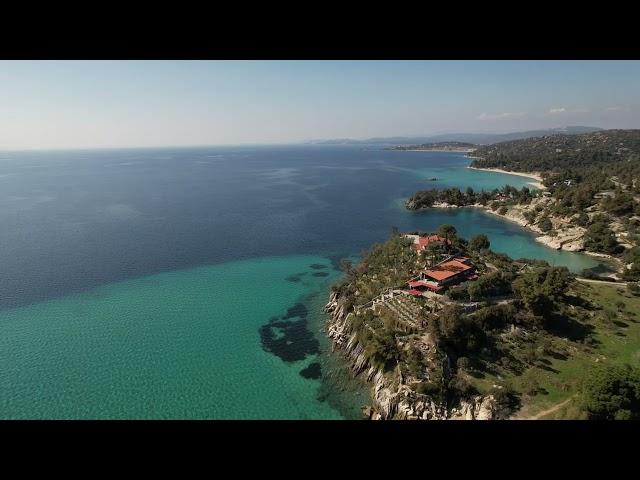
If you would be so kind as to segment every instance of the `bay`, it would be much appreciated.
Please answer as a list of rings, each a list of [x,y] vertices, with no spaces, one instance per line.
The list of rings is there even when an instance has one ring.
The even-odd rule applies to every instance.
[[[323,337],[321,308],[329,286],[340,274],[336,267],[341,257],[356,256],[373,244],[387,239],[393,226],[403,230],[433,230],[443,223],[453,224],[464,237],[486,232],[494,250],[516,257],[540,258],[576,271],[599,264],[596,259],[584,255],[547,249],[522,228],[472,209],[408,212],[401,202],[419,188],[453,186],[491,189],[508,183],[519,188],[531,181],[523,177],[467,170],[469,159],[458,153],[390,151],[376,146],[254,146],[38,152],[3,152],[0,156],[0,405],[0,418],[357,418],[359,408],[366,400],[366,387],[334,373],[341,368]]]

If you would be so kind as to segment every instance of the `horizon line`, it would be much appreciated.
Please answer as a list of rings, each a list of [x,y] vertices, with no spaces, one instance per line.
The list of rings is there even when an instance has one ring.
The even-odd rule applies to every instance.
[[[348,137],[343,137],[312,139],[301,140],[285,142],[262,142],[230,143],[178,145],[148,145],[114,146],[76,147],[17,148],[8,149],[0,148],[0,152],[4,153],[25,152],[50,152],[107,150],[159,149],[182,148],[238,147],[259,146],[281,146],[308,145],[314,142],[349,141],[365,142],[367,140],[391,138],[415,138],[448,135],[498,135],[560,129],[566,129],[572,127],[581,127],[598,129],[603,130],[636,130],[640,128],[606,128],[581,125],[570,125],[564,126],[532,129],[528,130],[515,130],[496,132],[460,132],[456,131],[413,135],[399,135],[379,136],[362,138]]]

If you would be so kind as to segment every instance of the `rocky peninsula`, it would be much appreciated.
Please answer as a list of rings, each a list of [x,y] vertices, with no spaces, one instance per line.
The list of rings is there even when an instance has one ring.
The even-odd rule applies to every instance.
[[[629,343],[640,337],[636,309],[640,304],[640,289],[629,282],[627,295],[620,301],[622,290],[609,282],[589,283],[579,282],[563,267],[553,267],[540,260],[513,260],[505,255],[491,252],[489,239],[482,234],[467,240],[457,237],[454,226],[444,225],[436,232],[394,233],[387,242],[374,246],[356,267],[344,264],[344,278],[332,287],[329,300],[324,309],[329,315],[326,330],[335,351],[345,358],[352,373],[370,384],[370,404],[362,411],[367,419],[455,420],[536,419],[549,416],[560,418],[592,418],[591,407],[581,400],[589,393],[580,378],[591,378],[592,370],[601,364],[628,362]],[[462,262],[472,266],[473,273],[456,282],[448,282],[434,291],[415,289],[432,284],[415,278],[438,278],[432,272],[443,272],[441,265]],[[548,393],[553,393],[556,404],[545,401]],[[562,377],[554,375],[566,370]]]
[[[326,328],[335,350],[345,356],[353,373],[370,381],[372,404],[365,411],[370,419],[475,419],[536,418],[552,415],[562,418],[629,418],[637,413],[624,410],[603,417],[600,399],[616,392],[594,393],[597,388],[576,378],[607,378],[631,376],[640,384],[640,374],[619,363],[628,356],[622,339],[634,334],[640,284],[640,131],[609,130],[581,135],[556,135],[476,147],[471,168],[526,176],[535,179],[537,189],[510,187],[478,192],[469,187],[464,191],[456,188],[420,190],[404,203],[408,210],[435,208],[478,208],[535,232],[537,241],[551,248],[595,255],[614,263],[621,283],[581,278],[579,283],[568,270],[539,260],[513,259],[491,251],[489,239],[481,234],[468,241],[457,237],[454,226],[444,225],[436,232],[395,233],[386,243],[374,246],[356,267],[346,266],[343,280],[334,286],[325,310],[330,316]],[[551,406],[541,398],[551,392],[563,401]],[[395,147],[400,150],[437,148],[429,145]],[[610,368],[590,374],[593,365],[607,363]],[[566,369],[569,377],[548,376]],[[448,145],[446,149],[463,149],[469,145]],[[444,265],[457,265],[457,270],[445,269]],[[460,275],[469,268],[474,275]]]
[[[352,313],[346,310],[344,299],[336,292],[332,292],[324,311],[331,316],[327,324],[327,333],[333,344],[333,350],[343,355],[347,361],[354,376],[361,376],[371,384],[371,395],[372,405],[363,412],[369,420],[386,420],[391,419],[414,420],[491,420],[497,418],[499,408],[493,395],[475,395],[459,401],[456,406],[449,408],[446,403],[436,401],[433,397],[419,393],[407,383],[399,367],[389,375],[382,368],[371,364],[366,354],[367,345],[360,342],[350,322]],[[428,338],[423,346],[426,353],[437,355],[435,344],[428,344]]]
[[[488,240],[482,235],[467,242],[457,237],[452,226],[443,226],[439,232],[423,237],[433,239],[427,252],[416,248],[414,242],[419,235],[394,235],[385,243],[374,247],[356,267],[346,266],[344,280],[333,286],[329,301],[323,309],[328,313],[327,332],[335,350],[345,357],[353,375],[360,376],[371,384],[371,403],[366,412],[367,417],[373,419],[496,419],[508,417],[513,409],[515,400],[509,388],[499,381],[477,388],[473,384],[473,377],[483,375],[478,369],[483,362],[492,363],[501,353],[493,348],[502,342],[498,332],[514,330],[502,321],[512,313],[513,292],[509,281],[528,264],[514,262],[488,250]],[[467,263],[473,271],[474,287],[465,279],[447,295],[412,290],[408,285],[429,264],[441,264],[454,257]],[[475,318],[490,318],[502,327],[498,330],[479,331]]]

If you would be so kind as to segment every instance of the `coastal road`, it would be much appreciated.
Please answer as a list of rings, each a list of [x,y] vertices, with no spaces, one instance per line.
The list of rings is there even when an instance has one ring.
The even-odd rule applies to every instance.
[[[604,284],[622,286],[626,286],[628,282],[622,282],[610,281],[591,279],[576,277],[576,280],[587,283]]]

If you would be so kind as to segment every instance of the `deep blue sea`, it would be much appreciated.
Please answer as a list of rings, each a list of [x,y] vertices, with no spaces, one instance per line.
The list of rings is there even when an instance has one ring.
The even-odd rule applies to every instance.
[[[376,242],[385,241],[394,226],[402,230],[435,230],[441,223],[452,223],[464,237],[486,232],[495,250],[517,257],[541,258],[577,271],[598,263],[585,255],[551,250],[535,242],[533,236],[517,226],[472,209],[408,212],[402,201],[418,189],[455,186],[491,189],[508,183],[519,188],[530,180],[523,177],[468,170],[469,159],[458,153],[390,151],[377,146],[258,146],[0,153],[0,418],[357,418],[367,390],[344,374],[339,359],[329,353],[320,312],[330,283],[338,278],[338,259],[356,256]]]

